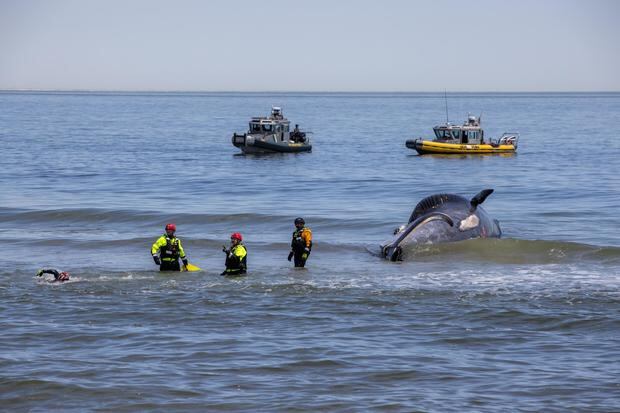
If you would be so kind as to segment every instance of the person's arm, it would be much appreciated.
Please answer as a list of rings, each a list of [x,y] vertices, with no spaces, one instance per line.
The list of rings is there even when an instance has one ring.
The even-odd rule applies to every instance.
[[[179,238],[178,241],[178,245],[180,257],[181,259],[185,259],[186,257],[185,251],[184,250],[182,246],[181,240]]]
[[[159,238],[158,238],[154,244],[152,245],[151,252],[153,259],[156,264],[156,265],[160,265],[161,261],[159,255],[160,248],[166,244],[166,240],[163,236]]]
[[[187,266],[188,264],[188,260],[185,253],[180,239],[178,239],[178,244],[180,257],[182,261],[184,266]]]
[[[305,228],[302,234],[302,238],[304,239],[305,243],[305,247],[308,252],[310,248],[312,243],[312,234],[310,229],[309,228]]]
[[[152,246],[151,250],[151,254],[154,256],[159,254],[160,248],[165,245],[166,245],[166,241],[164,237],[163,236],[159,238],[158,238]]]
[[[44,274],[50,274],[54,275],[55,278],[59,278],[58,277],[60,273],[55,269],[41,269],[37,272],[37,276],[41,276]]]
[[[312,234],[310,229],[306,227],[302,233],[302,238],[305,242],[305,247],[302,255],[302,259],[305,260],[307,259],[311,249],[312,243]]]

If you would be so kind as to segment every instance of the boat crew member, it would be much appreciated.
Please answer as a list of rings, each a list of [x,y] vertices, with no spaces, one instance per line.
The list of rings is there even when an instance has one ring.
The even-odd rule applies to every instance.
[[[297,142],[301,143],[305,142],[306,138],[305,137],[306,134],[300,131],[297,123],[291,135],[292,141],[297,143]]]
[[[175,236],[176,228],[176,224],[167,224],[165,228],[166,233],[156,240],[152,247],[151,252],[155,264],[160,266],[160,271],[181,271],[181,268],[179,264],[179,259],[181,259],[184,266],[188,266],[188,260],[181,243],[181,240]]]
[[[310,229],[305,226],[305,220],[300,217],[295,219],[294,223],[296,228],[292,235],[291,247],[291,251],[288,256],[289,261],[294,258],[295,267],[304,267],[312,248],[312,233]]]
[[[67,272],[61,272],[55,269],[41,269],[37,272],[36,276],[40,277],[44,274],[52,274],[54,277],[54,281],[62,282],[67,281],[70,279],[70,274]]]
[[[242,242],[243,239],[241,234],[236,232],[231,235],[230,240],[231,243],[230,248],[222,247],[222,251],[226,254],[226,259],[225,263],[226,269],[220,275],[239,275],[246,274],[247,270],[247,251]]]

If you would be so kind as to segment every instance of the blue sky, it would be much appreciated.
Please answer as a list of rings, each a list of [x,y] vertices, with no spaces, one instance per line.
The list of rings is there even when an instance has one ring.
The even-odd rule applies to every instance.
[[[184,0],[0,0],[0,89],[145,90],[220,91],[620,91],[620,0],[522,0],[509,2],[496,0],[375,1],[323,0],[302,1]]]

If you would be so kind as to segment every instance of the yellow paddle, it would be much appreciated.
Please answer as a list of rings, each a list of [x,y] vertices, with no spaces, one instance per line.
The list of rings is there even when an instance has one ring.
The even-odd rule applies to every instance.
[[[182,271],[193,272],[198,271],[202,271],[200,270],[202,269],[197,266],[190,263],[188,263],[188,265],[182,267]]]

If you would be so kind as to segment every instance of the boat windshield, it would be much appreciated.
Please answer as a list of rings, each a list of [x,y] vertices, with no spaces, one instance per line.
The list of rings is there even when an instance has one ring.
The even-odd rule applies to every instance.
[[[252,123],[249,124],[249,129],[250,133],[254,133],[271,132],[274,125],[268,124]]]
[[[441,141],[442,140],[458,140],[459,138],[459,130],[457,129],[447,129],[435,128],[434,131],[437,139]]]

